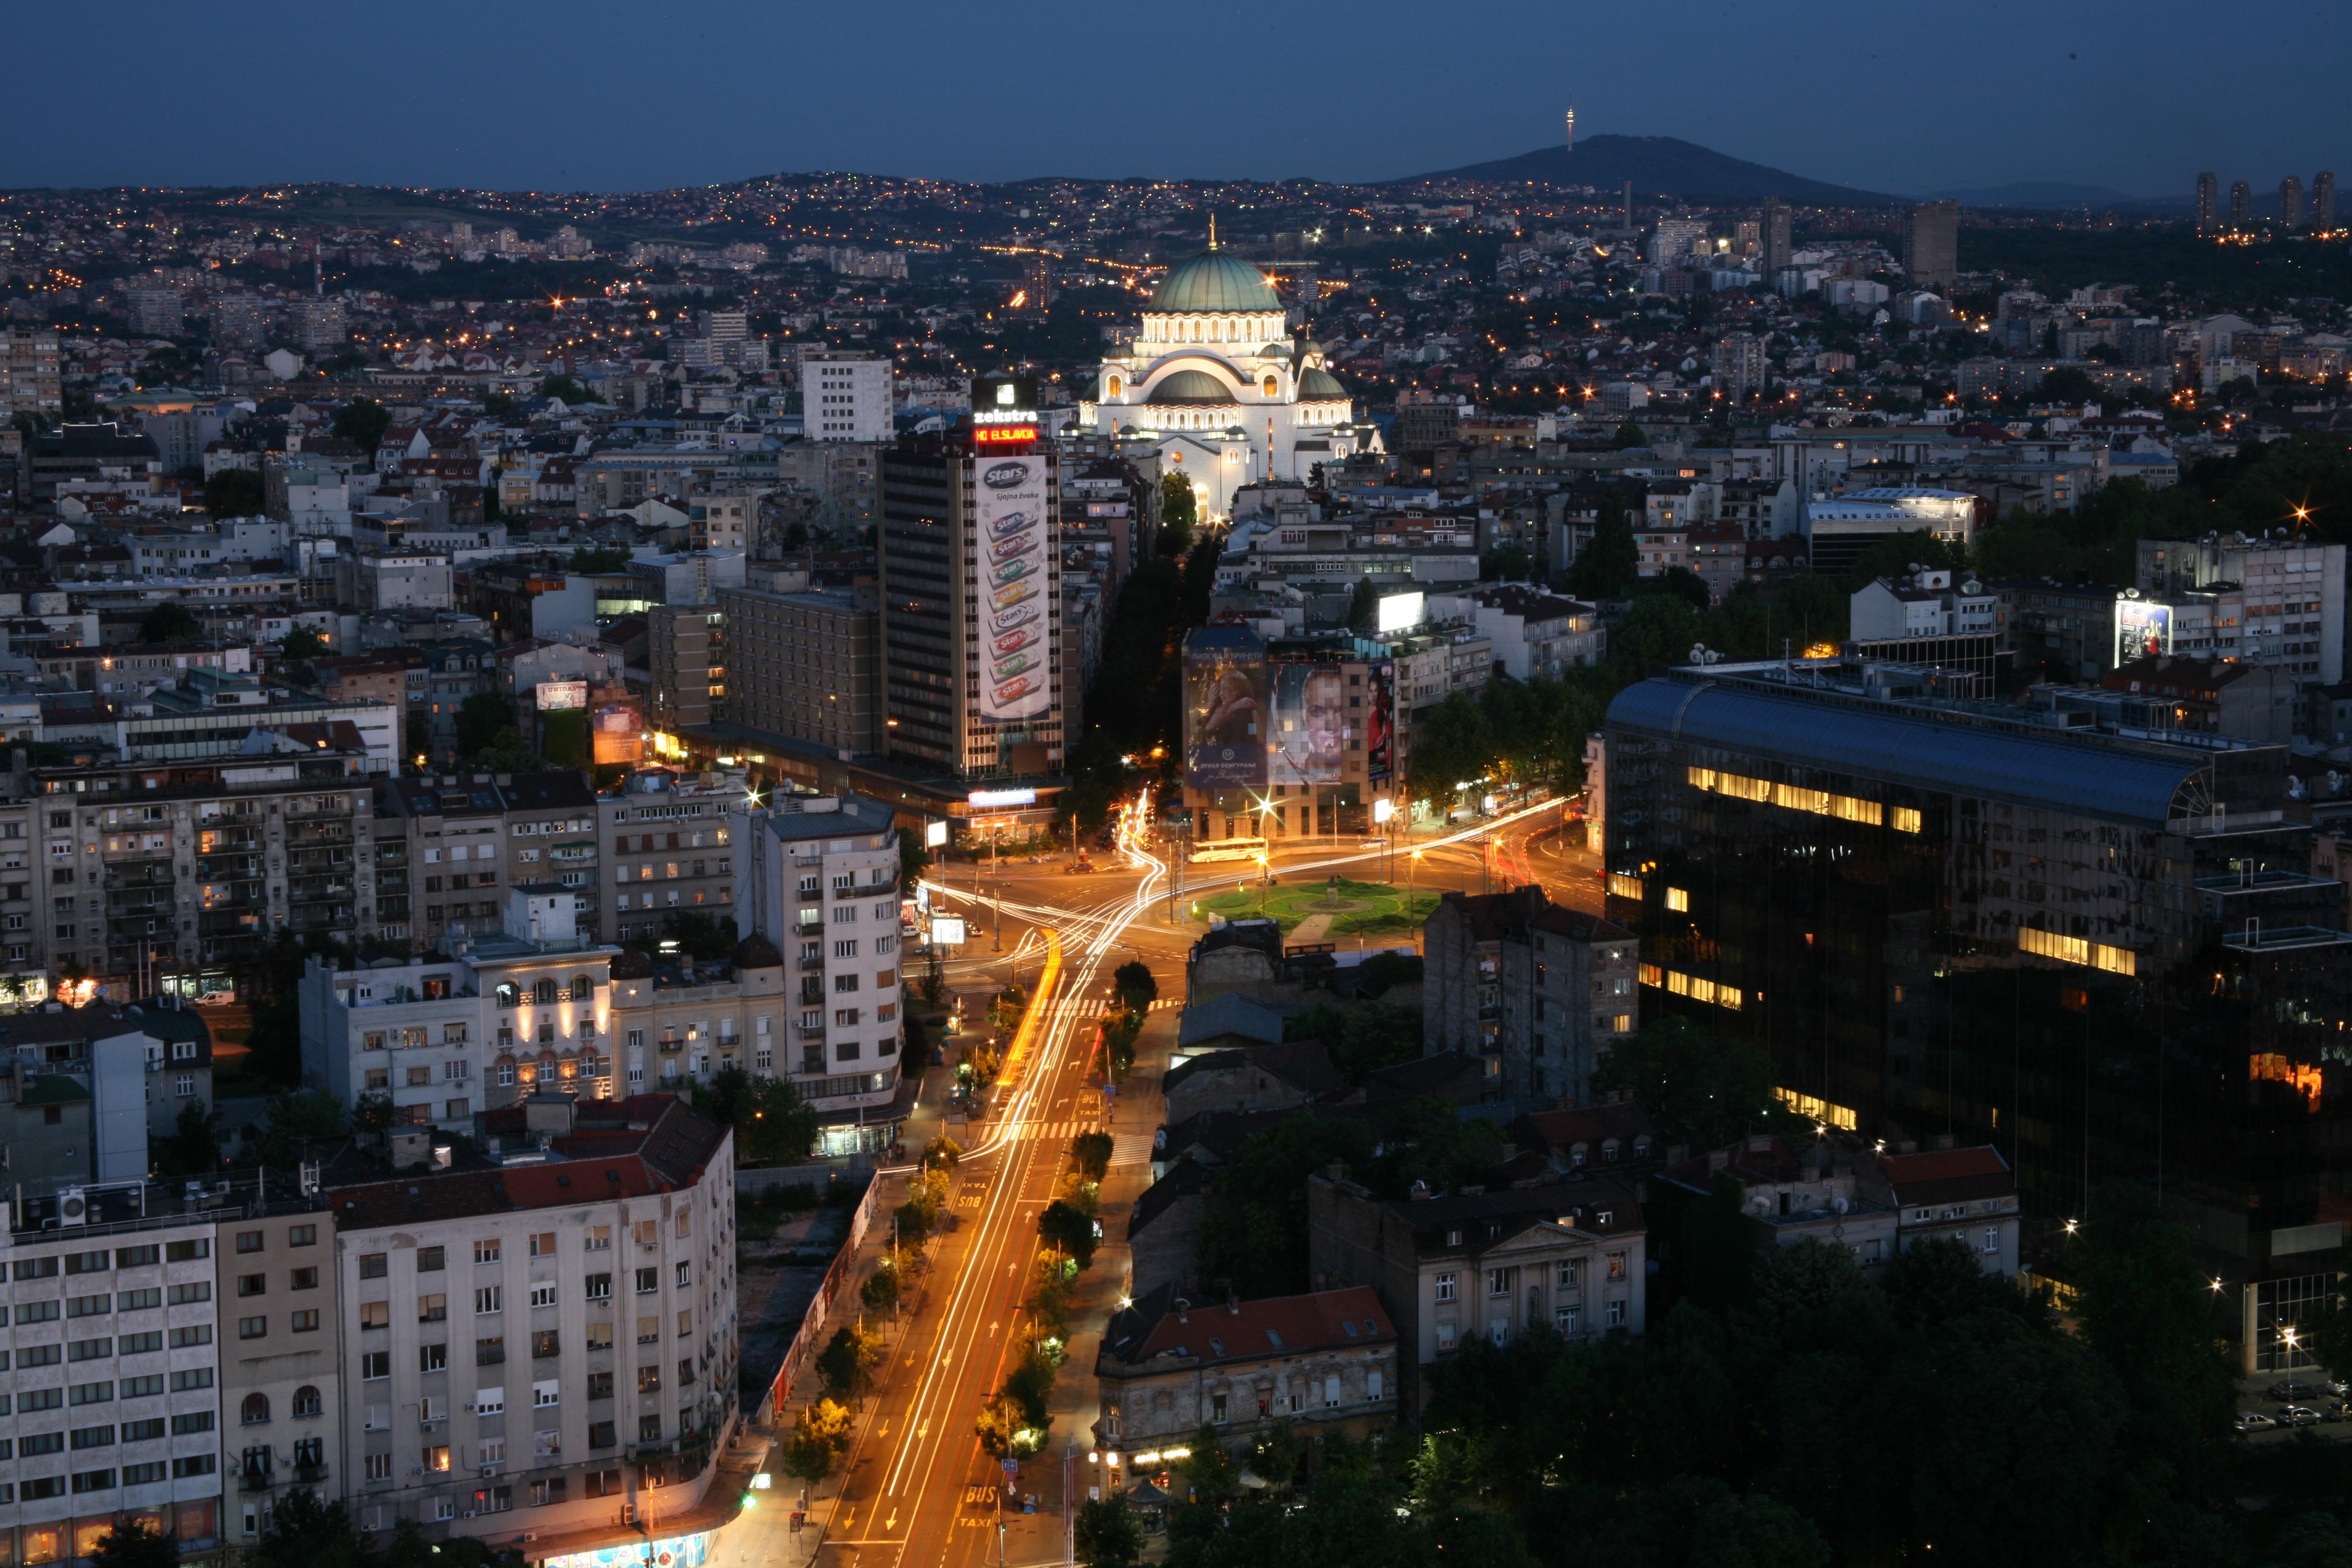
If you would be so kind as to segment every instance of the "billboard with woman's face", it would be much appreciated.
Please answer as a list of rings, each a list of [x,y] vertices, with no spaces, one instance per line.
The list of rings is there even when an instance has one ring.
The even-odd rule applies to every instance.
[[[1268,706],[1264,647],[1254,637],[1198,635],[1187,646],[1185,665],[1184,713],[1187,784],[1195,789],[1262,788],[1266,784]]]
[[[1280,784],[1342,783],[1351,723],[1348,713],[1345,675],[1337,664],[1286,664],[1278,668],[1275,689],[1273,782]]]

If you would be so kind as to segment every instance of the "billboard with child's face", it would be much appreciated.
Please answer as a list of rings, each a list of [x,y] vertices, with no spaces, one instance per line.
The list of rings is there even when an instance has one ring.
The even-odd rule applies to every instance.
[[[1275,686],[1273,782],[1285,785],[1342,783],[1352,725],[1348,710],[1346,675],[1338,664],[1286,664],[1279,668]]]
[[[1184,678],[1184,731],[1187,784],[1197,789],[1264,788],[1267,781],[1267,669],[1263,646],[1248,634],[1203,633],[1187,642]]]

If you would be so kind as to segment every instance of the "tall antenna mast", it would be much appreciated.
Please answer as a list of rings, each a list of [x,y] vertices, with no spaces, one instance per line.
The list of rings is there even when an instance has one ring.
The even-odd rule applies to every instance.
[[[1565,129],[1566,132],[1565,150],[1572,153],[1574,147],[1576,116],[1574,109],[1571,105],[1565,110]]]

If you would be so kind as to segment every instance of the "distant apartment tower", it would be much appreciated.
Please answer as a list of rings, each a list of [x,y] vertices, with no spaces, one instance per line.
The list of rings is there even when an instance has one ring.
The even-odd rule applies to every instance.
[[[2291,232],[2302,228],[2305,217],[2305,190],[2300,178],[2290,174],[2282,180],[2279,194],[2280,222],[2284,229]]]
[[[1948,290],[1956,285],[1958,218],[1958,203],[1948,199],[1919,205],[1909,213],[1904,231],[1903,261],[1906,272],[1916,288]]]
[[[1762,391],[1767,377],[1764,342],[1748,332],[1732,332],[1720,339],[1714,346],[1712,371],[1715,390],[1727,404],[1741,405],[1749,395]]]
[[[2336,180],[2331,170],[2322,170],[2316,174],[2312,188],[2312,226],[2315,232],[2326,233],[2334,230],[2336,216]]]
[[[801,358],[804,432],[810,440],[882,442],[892,436],[890,396],[892,366],[887,357],[846,352],[808,351]]]
[[[214,314],[214,337],[218,347],[247,349],[262,347],[269,333],[274,302],[257,296],[230,296],[216,302]]]
[[[149,337],[175,337],[184,328],[184,310],[182,291],[175,286],[152,279],[131,284],[123,290],[131,332],[136,335]]]
[[[308,353],[327,353],[341,350],[348,340],[349,333],[344,302],[337,299],[311,298],[292,301],[288,311],[289,330],[296,344]]]
[[[1060,488],[1056,456],[1035,438],[1032,425],[980,424],[945,436],[908,437],[882,454],[879,589],[885,755],[971,781],[1058,772],[1064,761],[1060,555],[1052,537]],[[991,389],[1009,385],[1034,398],[1032,381],[975,378],[974,401],[983,414],[994,409]]]
[[[1776,196],[1765,200],[1759,228],[1762,274],[1769,282],[1774,274],[1789,265],[1792,249],[1790,212],[1786,203]]]
[[[2203,172],[2197,176],[2196,190],[2196,220],[2199,234],[2211,234],[2215,227],[2218,177],[2211,172]]]
[[[1629,231],[1634,228],[1634,212],[1633,184],[1631,179],[1625,179],[1622,185],[1622,205],[1623,227]]]
[[[62,386],[58,335],[52,331],[17,331],[0,335],[0,417],[23,413],[57,415],[62,410]]]
[[[2249,184],[2243,180],[2232,181],[2229,195],[2229,213],[2230,222],[2233,228],[2243,228],[2251,222],[2251,196]]]

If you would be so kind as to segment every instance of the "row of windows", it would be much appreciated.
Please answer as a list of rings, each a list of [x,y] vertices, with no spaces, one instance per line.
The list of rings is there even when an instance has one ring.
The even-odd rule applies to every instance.
[[[113,1402],[118,1396],[126,1400],[160,1395],[166,1391],[184,1392],[213,1387],[214,1373],[211,1368],[193,1368],[170,1373],[147,1374],[72,1384],[60,1388],[20,1390],[13,1397],[14,1410],[18,1414]],[[0,1394],[0,1415],[9,1415],[12,1396]],[[191,1344],[210,1342],[208,1328],[204,1330],[205,1339],[186,1342]],[[31,1363],[21,1354],[19,1365]]]
[[[1916,808],[1898,806],[1888,809],[1880,803],[1694,765],[1685,771],[1688,784],[1700,790],[1806,813],[1873,826],[1890,825],[1897,831],[1916,835],[1923,830],[1922,814]]]
[[[109,1267],[109,1250],[102,1248],[86,1252],[18,1259],[12,1264],[11,1278],[16,1281],[57,1278],[59,1274],[77,1275],[106,1271]],[[112,1248],[112,1267],[119,1268],[151,1267],[161,1261],[180,1262],[199,1260],[210,1257],[210,1243],[207,1237],[164,1243],[161,1249],[154,1244]]]

